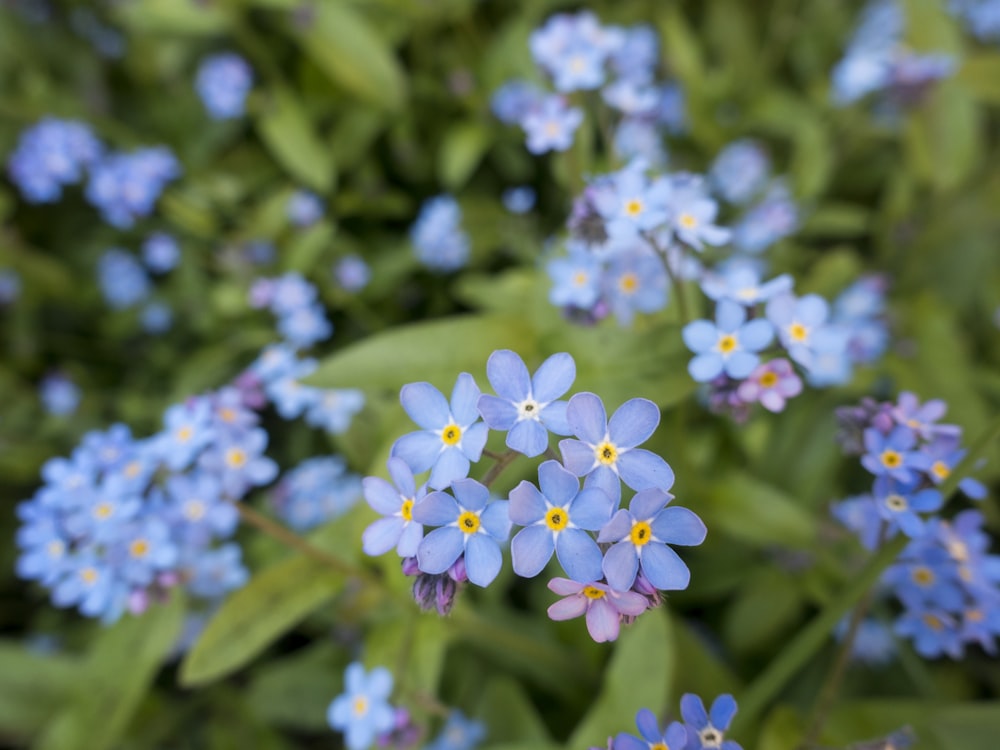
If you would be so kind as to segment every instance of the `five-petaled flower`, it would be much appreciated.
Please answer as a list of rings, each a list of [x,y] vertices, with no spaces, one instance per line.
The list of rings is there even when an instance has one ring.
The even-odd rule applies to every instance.
[[[334,699],[328,708],[327,719],[330,726],[345,733],[345,746],[350,750],[369,750],[378,735],[389,731],[394,727],[395,714],[388,701],[394,683],[391,673],[383,667],[375,667],[367,675],[361,663],[355,662],[348,666],[345,672],[345,692]]]
[[[395,547],[399,555],[405,558],[415,556],[419,544],[423,537],[423,526],[413,520],[413,507],[426,495],[426,485],[417,488],[413,474],[406,462],[399,458],[391,457],[386,464],[394,485],[378,477],[366,477],[363,481],[364,496],[369,505],[384,516],[367,527],[362,536],[364,551],[370,555],[380,555]]]

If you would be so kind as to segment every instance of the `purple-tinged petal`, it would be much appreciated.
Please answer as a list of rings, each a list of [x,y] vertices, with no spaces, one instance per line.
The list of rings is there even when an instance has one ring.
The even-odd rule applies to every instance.
[[[362,535],[363,549],[366,554],[374,556],[381,555],[394,548],[397,544],[403,531],[403,527],[406,522],[403,518],[395,516],[378,519],[366,528]]]
[[[509,515],[512,522],[520,526],[529,526],[543,519],[547,509],[546,501],[541,492],[532,484],[526,480],[522,480],[509,494]]]
[[[646,441],[654,432],[660,421],[660,412],[656,404],[647,399],[639,398],[634,398],[625,402],[613,415],[608,425],[608,432],[609,438],[619,449],[626,448],[632,448]]]
[[[621,454],[618,459],[617,464],[622,481],[634,490],[642,490],[650,488],[669,490],[674,482],[674,472],[662,457],[644,449],[634,449]]]
[[[559,596],[568,596],[579,593],[585,588],[583,584],[561,577],[555,577],[548,582],[547,587]]]
[[[461,450],[470,461],[475,462],[480,459],[488,437],[488,428],[484,422],[477,422],[466,429],[461,442]]]
[[[497,350],[492,353],[488,359],[486,369],[489,382],[498,395],[505,400],[516,403],[525,400],[531,391],[531,382],[528,370],[520,356],[509,350]]]
[[[555,542],[556,555],[565,572],[574,580],[585,583],[601,578],[603,556],[600,549],[594,540],[587,532],[580,529],[567,528],[558,533]],[[540,525],[531,528],[544,529]]]
[[[482,484],[474,479],[461,479],[454,482],[452,486],[453,493],[458,504],[465,510],[480,511],[485,508],[490,499],[489,490]]]
[[[450,410],[448,404],[443,395],[438,389],[426,382],[404,384],[400,393],[400,401],[405,411],[415,423],[425,430],[436,430],[444,426],[450,420]]]
[[[577,437],[593,445],[604,439],[607,428],[606,412],[603,403],[599,397],[592,393],[584,392],[573,395],[569,402],[567,409],[567,418]]]
[[[548,528],[538,525],[533,525],[523,529],[515,535],[511,542],[511,552],[512,564],[514,572],[521,577],[530,578],[539,574],[550,560],[555,548],[551,532]]]
[[[498,541],[505,541],[509,535],[511,527],[511,522],[509,516],[509,501],[493,501],[486,506],[480,517],[483,529],[491,536]]]
[[[573,435],[573,429],[569,423],[567,417],[567,410],[568,402],[564,401],[554,401],[545,406],[539,413],[539,419],[544,426],[551,432],[557,435],[564,436]]]
[[[665,590],[681,590],[688,587],[690,580],[690,572],[687,566],[673,550],[665,545],[653,542],[642,547],[641,560],[642,571],[651,584],[658,589]]]
[[[721,731],[727,730],[737,710],[737,703],[731,694],[722,694],[716,698],[711,707],[709,716],[712,726]]]
[[[613,595],[614,606],[623,614],[633,616],[637,616],[643,613],[649,606],[648,600],[640,594],[631,590],[629,591],[617,593]]]
[[[555,621],[561,621],[575,618],[584,614],[588,608],[588,599],[581,594],[576,593],[556,602],[549,606],[547,610],[548,617]]]
[[[600,530],[597,541],[601,543],[617,542],[625,538],[629,535],[631,528],[633,519],[629,511],[620,508]]]
[[[640,521],[648,521],[656,516],[672,498],[670,494],[657,488],[649,488],[637,492],[630,502],[629,511],[633,518]]]
[[[586,615],[586,622],[588,631],[594,641],[599,643],[613,641],[617,639],[620,629],[620,615],[607,600],[607,596],[600,599],[593,601]]]
[[[697,382],[703,383],[713,380],[722,373],[724,365],[724,360],[720,355],[714,352],[707,352],[698,355],[691,360],[688,365],[688,371],[692,378]]]
[[[576,366],[572,356],[567,353],[557,353],[546,359],[539,367],[531,380],[534,398],[541,403],[546,403],[554,401],[566,393],[572,385],[576,376]]]
[[[451,412],[457,422],[462,426],[470,425],[479,418],[477,404],[481,392],[474,379],[470,374],[464,372],[459,374],[451,396]]]
[[[774,330],[773,326],[767,319],[757,318],[746,323],[740,331],[739,336],[740,344],[747,350],[753,352],[758,352],[770,344],[774,335]]]
[[[697,730],[703,729],[708,725],[709,721],[702,699],[696,695],[687,693],[682,696],[680,704],[681,715],[686,723]]]
[[[700,545],[705,539],[707,532],[706,526],[696,514],[687,508],[673,506],[664,509],[656,517],[651,524],[654,537],[660,541],[672,545],[693,546]]]
[[[517,451],[528,457],[534,457],[542,454],[548,446],[548,431],[536,420],[523,420],[515,424],[508,433],[505,441],[507,446],[513,450]]]
[[[717,327],[707,320],[696,320],[686,325],[682,330],[682,337],[687,347],[692,351],[696,353],[702,353],[710,351],[716,344],[719,337]]]
[[[403,496],[411,498],[415,495],[416,490],[413,472],[404,460],[394,457],[390,457],[387,462],[387,466],[389,474],[396,487]]]
[[[566,469],[556,460],[550,460],[542,463],[538,468],[539,486],[541,492],[552,505],[563,507],[572,501],[580,491],[579,479]]]
[[[609,585],[614,591],[626,591],[632,586],[639,568],[639,558],[634,546],[628,542],[622,542],[613,545],[605,554],[602,567]]]
[[[404,435],[395,442],[391,450],[391,456],[402,458],[415,474],[426,471],[434,465],[445,446],[439,436],[425,430]]]
[[[482,587],[488,586],[497,576],[502,566],[502,555],[496,541],[483,534],[473,534],[466,544],[465,557],[466,570],[470,582]]]
[[[398,512],[402,502],[399,491],[382,478],[369,476],[362,479],[363,494],[370,507],[382,515],[389,515]],[[398,461],[402,459],[389,459]]]
[[[443,526],[455,522],[461,512],[458,505],[452,496],[440,491],[430,493],[413,505],[412,512],[412,519],[423,525],[436,526]]]
[[[478,411],[489,428],[500,431],[507,431],[517,423],[518,413],[516,407],[510,402],[489,394],[482,394],[477,403]]]
[[[591,487],[581,490],[569,507],[570,521],[577,527],[591,531],[598,531],[609,521],[614,509],[612,500],[604,491],[596,487]]]
[[[592,446],[575,439],[566,439],[559,442],[559,446],[566,469],[578,477],[588,474],[594,467],[597,460]]]
[[[470,461],[457,447],[448,447],[441,454],[432,469],[427,484],[434,489],[441,490],[448,487],[457,480],[467,476],[470,468]]]
[[[456,561],[463,551],[465,534],[456,527],[442,527],[432,531],[421,541],[417,552],[418,564],[421,571],[434,575],[443,573]]]

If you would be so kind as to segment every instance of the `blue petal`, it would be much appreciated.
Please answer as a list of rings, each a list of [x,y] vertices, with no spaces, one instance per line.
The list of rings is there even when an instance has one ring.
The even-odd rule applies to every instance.
[[[600,549],[594,540],[585,530],[568,528],[558,533],[555,543],[557,558],[569,577],[581,583],[587,583],[597,580],[601,577],[603,556]]]
[[[563,507],[570,503],[580,491],[579,479],[572,473],[564,468],[558,461],[550,460],[542,463],[538,468],[539,485],[541,492],[552,505]]]
[[[529,526],[543,519],[547,510],[545,499],[540,491],[532,484],[525,479],[509,493],[509,515],[512,522],[520,526]]]
[[[716,318],[718,329],[724,333],[733,333],[742,326],[746,318],[746,312],[744,307],[740,304],[728,299],[723,299],[718,303],[716,311]]]
[[[511,525],[509,514],[509,501],[492,501],[482,512],[480,518],[483,529],[491,536],[498,541],[505,541],[510,533]]]
[[[433,467],[428,482],[429,486],[438,490],[447,488],[455,481],[467,476],[470,468],[470,461],[456,446],[444,448]]]
[[[327,721],[330,727],[334,729],[343,729],[348,725],[352,712],[352,702],[349,694],[343,694],[335,698],[328,707],[327,714]],[[647,750],[644,746],[643,750]]]
[[[641,564],[644,575],[654,587],[663,590],[681,590],[688,587],[690,580],[690,572],[687,566],[672,549],[663,544],[652,542],[642,547]]]
[[[773,298],[767,303],[765,310],[766,317],[777,327],[781,328],[792,322],[795,312],[795,297],[790,293],[786,293]]]
[[[612,417],[608,425],[608,433],[610,441],[616,445],[620,450],[634,447],[646,441],[654,432],[660,421],[660,410],[652,401],[642,398],[634,398],[627,401],[619,407]]]
[[[724,369],[727,375],[734,379],[739,380],[746,378],[753,372],[759,362],[759,357],[755,354],[744,351],[736,351],[724,360]]]
[[[574,395],[570,400],[567,409],[567,418],[577,437],[591,444],[596,444],[604,438],[607,428],[606,413],[603,403],[599,397],[592,393],[583,392]]]
[[[488,437],[488,428],[484,422],[477,422],[466,429],[461,442],[461,451],[471,462],[476,462],[480,459]]]
[[[397,553],[402,557],[411,557],[416,556],[419,545],[423,538],[423,529],[422,525],[416,522],[411,522],[404,527],[397,546]]]
[[[567,410],[568,402],[564,401],[554,401],[545,406],[539,413],[539,418],[543,425],[552,433],[563,436],[573,435],[573,429],[568,420],[567,415]]]
[[[388,472],[400,494],[406,497],[412,498],[416,493],[415,482],[413,472],[402,458],[390,457],[387,463]]]
[[[617,542],[625,538],[629,535],[631,529],[633,518],[629,511],[620,508],[600,530],[597,541],[601,543]]]
[[[708,382],[714,379],[720,375],[723,369],[723,359],[717,352],[708,352],[698,355],[691,360],[688,365],[688,369],[689,373],[696,382]]]
[[[559,442],[559,446],[566,469],[578,477],[584,476],[594,468],[596,461],[593,447],[576,439],[566,439]]]
[[[524,400],[528,397],[531,387],[531,381],[527,368],[521,358],[511,350],[499,350],[493,352],[488,359],[486,368],[488,380],[493,388],[500,397],[510,402],[519,402]]]
[[[648,750],[650,744],[629,734],[623,733],[619,733],[615,738],[613,744],[614,750]],[[679,750],[684,750],[683,745]]]
[[[705,524],[695,513],[685,507],[669,507],[662,510],[651,523],[652,530],[655,538],[662,542],[673,545],[694,546],[701,544],[705,539],[707,532]]]
[[[421,524],[432,526],[443,526],[456,521],[460,513],[459,507],[453,497],[443,492],[431,492],[413,505],[412,516],[414,520]]]
[[[709,716],[712,726],[721,731],[727,730],[737,710],[737,703],[731,694],[722,694],[716,698],[711,707]]]
[[[420,431],[407,434],[399,438],[392,447],[391,455],[403,459],[415,474],[429,470],[434,465],[445,446],[439,436],[427,431]]]
[[[584,482],[584,488],[597,488],[602,490],[611,498],[613,507],[617,508],[621,498],[621,483],[617,474],[611,469],[605,466],[601,465],[595,468],[586,478]]]
[[[500,431],[507,431],[517,423],[518,413],[514,405],[510,402],[489,394],[482,394],[479,399],[477,405],[480,414],[489,428]]]
[[[400,400],[403,407],[412,420],[422,428],[428,430],[436,430],[447,424],[450,418],[450,412],[447,401],[438,389],[426,382],[419,382],[403,385],[400,394]]]
[[[634,490],[641,490],[649,488],[658,488],[665,491],[670,489],[674,482],[674,472],[662,457],[644,449],[632,449],[620,455],[617,464],[622,481]]]
[[[600,529],[608,522],[614,509],[612,500],[604,491],[596,487],[590,487],[580,491],[569,507],[570,522],[580,528],[592,531],[596,531]]]
[[[691,693],[687,693],[682,696],[680,704],[681,715],[686,723],[697,730],[704,729],[708,724],[708,716],[701,698]]]
[[[642,737],[650,743],[655,744],[661,741],[662,737],[656,717],[651,710],[643,708],[636,714],[636,725]],[[644,750],[649,750],[645,747]]]
[[[616,591],[627,591],[633,585],[639,566],[639,559],[634,546],[627,542],[621,542],[613,545],[606,553],[602,564],[602,568],[609,586]]]
[[[371,698],[382,699],[387,699],[392,692],[393,680],[391,672],[386,667],[375,667],[370,672],[367,679],[367,693]]]
[[[400,508],[402,502],[399,491],[385,480],[378,477],[369,476],[362,479],[363,494],[370,507],[382,515],[388,515],[395,514]],[[398,461],[402,463],[402,459],[389,459]]]
[[[648,488],[637,493],[630,502],[629,511],[633,518],[640,521],[648,521],[658,515],[664,507],[672,498],[670,494],[657,488]]]
[[[575,360],[567,353],[557,353],[546,359],[537,370],[531,380],[534,398],[541,403],[548,403],[554,401],[567,392],[574,382],[576,375]]]
[[[362,535],[363,549],[366,554],[374,556],[381,555],[394,548],[399,541],[406,521],[402,518],[397,516],[378,519],[366,528]]]
[[[521,577],[530,578],[539,574],[550,560],[555,548],[552,537],[552,532],[544,526],[534,525],[523,529],[511,540],[511,558],[514,572]],[[588,583],[595,579],[588,579]]]
[[[528,457],[534,457],[542,454],[548,446],[548,432],[540,423],[534,420],[524,420],[517,423],[508,433],[505,441],[507,446],[513,450],[517,451]]]
[[[809,327],[813,327],[823,323],[826,319],[828,314],[828,304],[825,299],[815,294],[811,294],[801,297],[797,302],[795,312],[800,322]]]
[[[456,527],[447,526],[432,530],[421,542],[417,552],[418,564],[421,571],[430,574],[437,574],[444,573],[458,558],[463,553],[466,535]]]
[[[479,415],[477,407],[478,400],[481,393],[472,376],[464,372],[459,374],[451,396],[451,412],[458,424],[462,426],[469,425],[478,420]]]
[[[495,541],[483,534],[473,534],[467,543],[466,548],[465,562],[467,574],[470,582],[483,587],[488,586],[496,577],[500,570],[502,563],[502,556],[499,547]]]
[[[687,741],[688,735],[685,726],[679,722],[673,721],[668,727],[663,738],[666,742],[668,748],[676,748],[683,750]]]
[[[682,331],[682,337],[687,347],[692,351],[696,353],[703,353],[712,349],[718,341],[719,335],[717,327],[707,320],[696,320],[685,326]]]
[[[773,325],[767,320],[762,318],[758,318],[748,322],[740,331],[738,337],[741,345],[747,350],[753,352],[757,352],[764,348],[771,343],[774,333]]]
[[[363,665],[359,662],[353,662],[345,669],[345,692],[351,695],[362,693],[365,688],[365,678],[366,674]]]
[[[467,510],[476,511],[480,511],[485,508],[490,498],[489,490],[482,484],[474,479],[468,478],[453,482],[452,490],[456,500],[461,507]]]

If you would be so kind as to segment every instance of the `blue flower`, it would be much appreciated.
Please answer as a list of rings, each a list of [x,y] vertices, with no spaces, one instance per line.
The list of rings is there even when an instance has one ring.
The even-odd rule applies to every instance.
[[[393,457],[386,463],[395,487],[382,478],[369,476],[363,480],[364,496],[370,506],[385,517],[377,520],[367,527],[362,535],[363,549],[368,555],[380,555],[395,547],[401,558],[417,556],[418,547],[423,537],[423,528],[421,524],[413,520],[413,511],[416,504],[420,502],[427,493],[426,484],[417,489],[412,471],[402,459]]]
[[[729,242],[732,234],[729,229],[714,224],[718,211],[718,203],[697,191],[680,191],[671,207],[670,223],[677,239],[696,250],[701,251],[704,243],[714,246],[719,246]]]
[[[249,573],[242,563],[240,547],[236,544],[227,544],[212,550],[198,549],[197,553],[184,567],[188,583],[188,589],[196,596],[208,599],[218,598],[245,585],[249,578]]]
[[[527,150],[536,155],[551,151],[565,151],[572,145],[575,132],[583,120],[583,112],[578,108],[568,106],[563,97],[554,95],[545,97],[538,105],[527,112],[520,124],[527,137]]]
[[[506,83],[495,91],[491,99],[491,109],[496,117],[502,122],[508,125],[518,124],[523,121],[528,112],[538,106],[546,94],[534,84],[523,80],[514,80]]]
[[[164,429],[155,442],[155,448],[159,457],[170,470],[175,471],[182,470],[189,466],[203,449],[216,437],[211,424],[211,407],[208,399],[199,398],[169,407],[164,414]]]
[[[682,560],[668,545],[694,546],[702,543],[706,535],[706,527],[699,517],[689,510],[681,507],[664,507],[673,497],[662,489],[652,488],[637,492],[631,502],[628,510],[620,509],[600,531],[597,542],[613,544],[605,554],[602,567],[607,581],[613,590],[621,592],[630,589],[639,571],[656,588],[662,590],[680,590],[688,587],[690,572]]]
[[[347,470],[346,462],[341,457],[317,457],[303,461],[282,479],[275,491],[273,501],[278,515],[297,531],[305,531],[342,515],[355,505],[362,496],[363,486],[361,477]]]
[[[797,298],[790,293],[780,295],[771,299],[766,306],[766,316],[774,326],[782,344],[788,351],[791,358],[807,369],[811,368],[817,352],[835,349],[840,342],[841,336],[840,332],[826,325],[828,314],[828,304],[822,297],[812,294]]]
[[[66,570],[60,581],[53,588],[52,601],[58,607],[77,605],[82,613],[90,617],[100,617],[106,621],[113,621],[124,611],[127,593],[126,585],[116,578],[107,563],[100,560],[92,553],[82,553],[70,559]]]
[[[654,230],[668,219],[668,206],[671,199],[671,185],[664,177],[649,181],[645,175],[645,165],[638,160],[617,173],[605,177],[592,185],[591,194],[594,205],[605,222],[605,229],[610,239],[620,243],[627,243],[638,239],[640,234]]]
[[[673,486],[674,472],[661,457],[647,450],[636,448],[650,437],[659,423],[660,415],[658,407],[647,399],[635,398],[623,403],[608,423],[603,402],[596,394],[584,392],[573,395],[567,407],[567,419],[577,439],[562,440],[559,445],[567,469],[578,477],[587,476],[586,486],[596,486],[604,489],[616,504],[622,495],[619,479],[636,491],[656,487],[666,490]]]
[[[246,60],[236,53],[227,52],[213,55],[202,61],[196,74],[195,83],[196,90],[211,118],[218,120],[235,118],[244,115],[246,98],[253,84],[253,72]]]
[[[567,402],[556,400],[571,387],[576,375],[575,362],[568,353],[555,354],[545,360],[532,378],[522,359],[511,350],[498,350],[491,354],[487,363],[487,378],[499,396],[484,394],[479,397],[477,407],[488,427],[495,430],[507,431],[506,442],[508,447],[530,457],[539,456],[548,446],[548,430],[560,435],[569,435],[573,432],[566,419]]]
[[[510,518],[513,523],[525,527],[510,542],[514,572],[523,577],[533,577],[540,573],[555,552],[563,568],[572,579],[585,584],[602,578],[602,552],[588,531],[598,531],[609,519],[613,510],[611,498],[597,487],[580,490],[578,478],[561,466],[558,461],[549,460],[539,466],[539,488],[524,480],[510,492]]]
[[[74,413],[78,407],[81,396],[80,389],[74,382],[64,375],[57,373],[53,373],[46,376],[39,385],[39,394],[43,406],[48,413],[58,416],[68,416]]]
[[[711,299],[718,301],[727,299],[751,308],[761,302],[766,302],[778,294],[791,291],[793,282],[792,276],[784,274],[761,284],[761,275],[758,269],[749,264],[741,263],[728,264],[721,272],[706,274],[701,281],[702,290]]]
[[[292,224],[299,228],[304,228],[316,223],[323,217],[323,203],[319,196],[308,190],[296,190],[289,198],[286,209],[288,217]]]
[[[339,286],[347,292],[359,292],[368,284],[371,278],[371,270],[366,262],[359,255],[349,254],[339,259],[334,268],[334,275]]]
[[[461,372],[452,393],[450,404],[434,386],[424,382],[407,384],[401,389],[400,400],[405,411],[423,430],[400,437],[392,447],[391,455],[402,457],[416,474],[430,469],[429,487],[443,490],[456,480],[467,476],[472,462],[480,459],[488,434],[488,427],[480,421],[477,407],[480,391],[471,375]]]
[[[423,750],[474,750],[486,736],[486,728],[481,722],[464,717],[460,711],[452,710],[449,714],[445,725],[438,736],[428,744],[424,746]]]
[[[164,232],[156,232],[148,236],[141,247],[143,260],[146,266],[152,273],[159,274],[167,273],[175,268],[180,258],[180,248],[174,237]]]
[[[769,189],[762,201],[749,210],[737,223],[733,231],[733,245],[739,250],[750,253],[759,253],[779,240],[795,231],[799,222],[798,209],[785,186],[779,183]]]
[[[903,613],[896,622],[894,628],[895,634],[912,638],[914,648],[918,654],[927,658],[937,658],[945,654],[955,659],[961,658],[963,647],[959,625],[955,617],[943,610],[932,608],[921,608],[919,609],[910,609]]]
[[[693,321],[684,327],[682,334],[684,342],[696,355],[689,364],[688,369],[692,377],[699,382],[709,382],[723,373],[736,380],[748,377],[759,363],[757,353],[768,345],[773,337],[773,328],[767,320],[759,318],[746,322],[746,310],[739,304],[723,298],[718,304],[716,312],[716,325],[707,320]]]
[[[884,473],[876,478],[873,491],[881,516],[892,528],[899,528],[907,537],[914,538],[921,536],[924,532],[924,520],[917,514],[935,512],[942,507],[944,500],[940,492],[931,488],[927,488],[918,490],[911,486],[902,485]]]
[[[664,748],[668,750],[684,750],[687,743],[687,732],[683,724],[676,721],[672,722],[661,731],[654,714],[648,709],[643,708],[636,714],[636,724],[642,739],[626,733],[619,733],[614,740],[614,750],[646,750]]]
[[[241,435],[233,435],[218,441],[202,454],[200,458],[201,466],[207,471],[214,472],[220,479],[224,492],[233,498],[241,498],[250,487],[268,484],[277,476],[278,468],[274,461],[263,454],[268,441],[267,433],[262,428],[254,428]]]
[[[53,203],[61,197],[63,186],[75,183],[82,179],[84,169],[93,165],[101,157],[102,147],[87,125],[77,121],[46,118],[21,133],[17,147],[9,157],[8,166],[11,179],[18,187],[25,199],[31,203]]]
[[[229,537],[234,533],[239,519],[237,508],[233,503],[223,499],[219,481],[213,475],[200,471],[172,476],[165,481],[168,499],[166,516],[179,536],[188,544],[204,545],[212,539]]]
[[[732,740],[725,740],[724,736],[737,710],[737,703],[730,694],[718,695],[707,714],[702,699],[694,694],[688,693],[682,696],[680,705],[688,736],[687,750],[742,750],[741,746]]]
[[[114,309],[122,309],[130,307],[142,301],[149,295],[151,284],[145,269],[132,255],[121,249],[115,248],[106,251],[98,261],[98,279],[101,290],[108,305]]]
[[[950,476],[954,467],[964,458],[966,451],[958,447],[958,438],[940,437],[921,447],[913,461],[914,467],[925,473],[928,479],[935,485],[940,484]],[[971,477],[963,477],[958,484],[959,489],[972,499],[977,500],[983,499],[987,493],[986,487],[979,481]],[[951,426],[939,425],[943,428]]]
[[[512,213],[517,214],[524,214],[529,212],[534,207],[536,200],[536,192],[531,186],[520,186],[506,189],[502,195],[502,201],[506,209]]]
[[[554,285],[549,294],[550,303],[558,307],[572,307],[587,310],[595,305],[600,297],[601,264],[588,252],[571,252],[569,256],[551,259],[546,265],[546,270]]]
[[[733,204],[744,204],[762,189],[768,178],[770,167],[769,159],[759,144],[749,139],[742,139],[727,145],[717,156],[710,170],[709,177],[715,190],[727,202]]]
[[[877,476],[886,475],[902,483],[910,483],[915,477],[913,469],[918,462],[918,454],[912,450],[916,443],[916,437],[913,431],[903,425],[897,425],[887,435],[875,428],[869,428],[864,431],[864,444],[866,452],[861,458],[862,465],[869,471]]]
[[[432,271],[445,272],[453,271],[463,267],[468,261],[470,250],[470,243],[467,234],[461,229],[462,212],[456,200],[451,195],[439,195],[424,202],[419,214],[410,231],[410,237],[419,261]]]
[[[309,406],[305,418],[306,423],[334,434],[341,434],[349,428],[354,416],[364,407],[365,401],[364,393],[358,389],[321,389],[321,394],[318,400]]]
[[[604,296],[621,325],[629,325],[636,311],[647,313],[657,312],[667,304],[667,288],[668,278],[661,259],[650,253],[640,251],[624,253],[613,258],[604,274],[603,281],[605,292]]]
[[[378,735],[389,731],[394,727],[395,715],[388,701],[393,685],[392,674],[383,667],[375,667],[367,675],[361,663],[355,662],[348,666],[345,672],[345,692],[334,699],[328,708],[327,719],[330,727],[344,732],[346,747],[350,750],[368,750],[375,741]]]
[[[494,580],[501,568],[502,556],[498,542],[506,540],[510,529],[507,501],[489,502],[489,489],[473,479],[461,479],[452,483],[453,497],[443,492],[431,492],[413,507],[412,515],[414,520],[424,525],[441,527],[429,533],[419,544],[417,555],[420,571],[431,574],[443,574],[464,554],[466,572],[471,583],[484,587]]]

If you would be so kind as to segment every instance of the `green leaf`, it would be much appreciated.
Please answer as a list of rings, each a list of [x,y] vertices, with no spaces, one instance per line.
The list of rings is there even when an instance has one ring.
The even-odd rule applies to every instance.
[[[945,81],[934,87],[925,103],[908,122],[904,140],[911,163],[924,180],[942,191],[956,189],[979,164],[979,159],[983,151],[977,109],[969,93],[953,81]]]
[[[809,511],[781,490],[744,472],[732,472],[714,483],[703,510],[709,528],[759,546],[775,545],[808,549],[815,543],[817,528],[815,519]]]
[[[634,716],[639,709],[645,707],[656,711],[667,705],[674,672],[674,640],[668,617],[662,609],[655,609],[646,612],[632,625],[623,629],[602,680],[602,689],[583,720],[576,728],[567,745],[570,749],[603,745],[609,736],[631,728]]]
[[[320,642],[296,652],[289,656],[266,664],[255,670],[247,695],[247,705],[252,713],[267,722],[298,729],[317,731],[328,729],[325,712],[330,702],[342,689],[342,673],[348,657],[331,642]]]
[[[736,651],[745,652],[759,649],[773,642],[798,620],[802,612],[803,602],[794,579],[774,568],[765,568],[750,576],[745,576],[737,594],[727,611],[724,626],[725,641]]]
[[[322,361],[317,372],[302,382],[321,387],[352,387],[397,389],[407,382],[428,381],[438,387],[450,389],[461,371],[484,372],[488,355],[496,349],[509,348],[529,357],[535,350],[535,335],[527,322],[507,316],[493,315],[465,315],[396,327],[369,337],[340,351]]]
[[[444,135],[438,157],[438,177],[448,190],[457,190],[465,184],[481,161],[490,145],[490,132],[480,121],[471,120],[455,124]]]
[[[244,666],[271,644],[317,608],[330,601],[343,585],[345,577],[319,562],[301,555],[296,555],[254,576],[246,586],[230,595],[212,618],[202,634],[180,666],[180,683],[186,686],[196,686],[211,682]]]
[[[332,81],[368,102],[389,110],[400,110],[405,98],[405,74],[388,44],[364,17],[345,2],[327,2],[314,5],[315,17],[311,23],[302,28],[297,35],[298,42],[313,61]]]
[[[976,99],[993,104],[1000,104],[1000,54],[994,53],[981,53],[965,58],[956,76],[956,82],[971,94]]]
[[[493,742],[550,742],[549,733],[536,708],[520,683],[507,676],[498,676],[490,680],[483,692],[476,715],[484,722],[487,728],[487,736]]]
[[[67,701],[81,670],[80,660],[60,654],[45,654],[29,652],[23,645],[3,640],[0,644],[0,736],[15,738],[26,741],[42,730]]]
[[[74,683],[73,702],[52,721],[37,746],[38,750],[102,750],[120,747],[120,741],[160,667],[179,636],[184,614],[184,604],[182,597],[175,595],[169,603],[152,607],[140,617],[126,616],[116,624],[98,634]]]
[[[219,4],[198,4],[173,0],[142,0],[142,2],[124,3],[115,5],[115,13],[120,23],[133,29],[145,32],[162,34],[166,33],[200,35],[212,35],[226,31],[231,20],[225,7]]]
[[[847,703],[833,710],[824,737],[824,744],[845,742],[882,737],[905,726],[911,726],[921,750],[995,750],[997,735],[1000,731],[1000,706],[993,702],[944,703],[938,700],[867,700],[862,702]]]
[[[291,90],[276,85],[271,89],[256,113],[255,124],[261,138],[272,155],[291,176],[318,191],[326,193],[332,190],[336,180],[335,166],[329,151],[314,131],[311,122]]]

